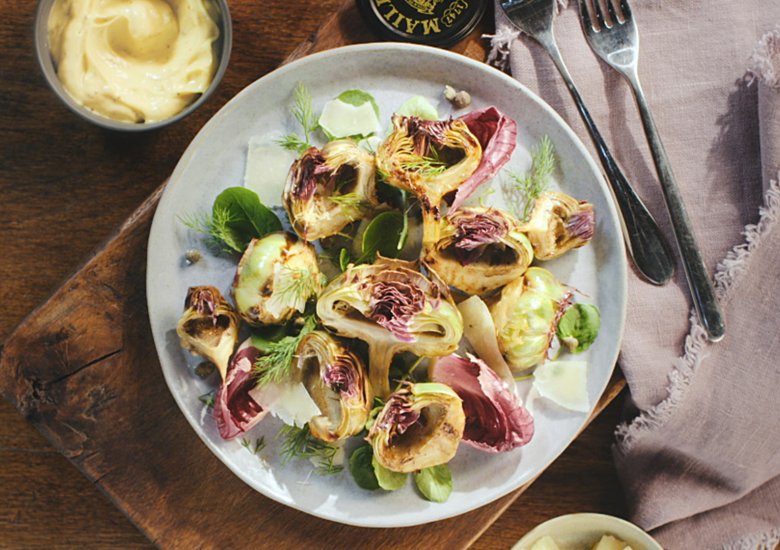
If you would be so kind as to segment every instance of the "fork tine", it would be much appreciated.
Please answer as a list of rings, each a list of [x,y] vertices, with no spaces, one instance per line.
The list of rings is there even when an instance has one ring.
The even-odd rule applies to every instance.
[[[593,0],[592,4],[594,9],[594,13],[599,25],[599,28],[611,28],[611,26],[607,25],[606,21],[602,12],[600,5],[599,0]]]
[[[589,28],[595,31],[597,30],[591,19],[588,9],[588,0],[579,0],[579,10],[582,24],[584,29],[588,29]]]
[[[624,21],[631,19],[631,11],[628,3],[627,0],[620,0],[620,7],[623,14]]]
[[[608,12],[610,16],[613,25],[617,25],[620,24],[620,20],[618,18],[615,8],[613,4],[613,0],[607,0],[606,3]]]

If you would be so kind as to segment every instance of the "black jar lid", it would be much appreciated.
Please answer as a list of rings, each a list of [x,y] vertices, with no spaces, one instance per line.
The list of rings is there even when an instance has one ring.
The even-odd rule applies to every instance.
[[[380,37],[387,40],[411,42],[445,48],[451,46],[467,36],[477,25],[485,12],[486,0],[357,0],[358,6],[364,18]]]

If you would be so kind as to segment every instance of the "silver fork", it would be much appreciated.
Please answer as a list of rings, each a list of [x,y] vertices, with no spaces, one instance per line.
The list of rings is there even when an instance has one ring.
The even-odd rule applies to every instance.
[[[640,273],[651,283],[662,285],[671,278],[674,268],[668,249],[655,220],[630,185],[615,161],[591,117],[562,59],[553,34],[553,27],[556,0],[502,0],[501,6],[508,17],[517,28],[538,42],[546,49],[564,80],[594,143],[621,215],[623,229],[629,254]]]
[[[588,43],[598,56],[627,79],[631,86],[638,106],[645,134],[648,140],[674,230],[675,237],[696,312],[711,341],[718,341],[724,336],[725,328],[721,312],[692,230],[691,225],[674,176],[639,81],[637,68],[639,41],[636,25],[627,0],[605,0],[610,20],[605,17],[598,0],[592,0],[593,12],[591,17],[588,11],[587,0],[579,0],[582,27]],[[622,14],[620,18],[613,2],[618,2]]]

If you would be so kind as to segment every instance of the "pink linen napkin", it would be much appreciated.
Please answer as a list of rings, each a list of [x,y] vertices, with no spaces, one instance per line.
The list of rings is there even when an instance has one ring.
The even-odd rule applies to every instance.
[[[707,266],[714,275],[726,323],[726,337],[718,345],[707,342],[693,313],[681,263],[677,262],[676,277],[666,287],[651,286],[630,270],[628,316],[619,362],[631,390],[631,420],[618,428],[614,460],[630,507],[630,519],[652,533],[667,548],[773,548],[780,540],[780,224],[776,223],[780,212],[780,25],[780,1],[683,0],[668,2],[634,0],[631,5],[640,31],[640,76],[689,212]],[[657,177],[630,89],[618,74],[595,58],[581,32],[576,5],[561,10],[554,30],[564,58],[602,134],[673,246],[673,236]],[[594,151],[573,102],[545,51],[526,37],[520,37],[497,6],[497,23],[490,60],[511,70],[512,75],[551,104]]]

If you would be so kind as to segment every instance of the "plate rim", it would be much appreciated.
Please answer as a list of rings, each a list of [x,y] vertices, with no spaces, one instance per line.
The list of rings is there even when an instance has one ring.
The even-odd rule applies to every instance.
[[[153,241],[161,238],[157,215],[171,198],[173,189],[182,184],[183,178],[177,177],[189,163],[222,117],[237,107],[243,98],[266,81],[297,70],[302,66],[353,53],[392,52],[416,53],[463,64],[500,80],[524,94],[556,122],[585,160],[590,170],[594,173],[606,197],[613,197],[602,171],[578,135],[554,108],[518,80],[487,64],[464,55],[430,46],[392,42],[347,45],[314,53],[284,64],[254,81],[238,92],[209,119],[193,138],[179,159],[164,188],[154,214],[147,243],[146,286],[147,312],[151,322],[151,302],[148,288],[154,284],[152,272],[149,268]],[[390,521],[380,524],[362,522],[352,516],[337,518],[314,509],[301,509],[294,501],[286,500],[279,495],[261,490],[247,474],[224,455],[221,449],[210,441],[197,423],[187,412],[188,406],[177,392],[173,391],[173,381],[162,364],[161,351],[168,345],[163,335],[158,335],[152,330],[155,351],[167,386],[182,414],[207,448],[235,475],[251,488],[265,497],[304,513],[326,520],[352,526],[372,528],[388,528],[409,527],[443,520],[468,513],[504,497],[527,483],[532,483],[535,478],[507,486],[500,495],[472,502],[463,509],[429,519],[402,521]],[[627,307],[627,259],[624,252],[618,259],[618,269],[620,273],[620,306],[615,349],[611,358],[611,367],[585,419],[590,418],[614,373],[624,333]],[[614,201],[607,200],[608,215],[617,229],[618,249],[625,250],[622,228]],[[540,469],[537,476],[547,470],[571,444],[588,424],[584,423]]]

